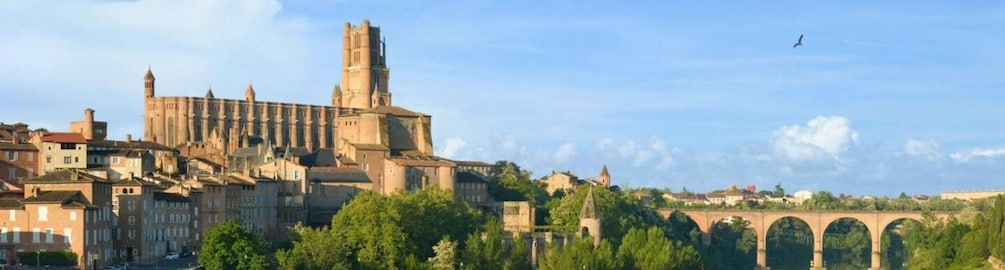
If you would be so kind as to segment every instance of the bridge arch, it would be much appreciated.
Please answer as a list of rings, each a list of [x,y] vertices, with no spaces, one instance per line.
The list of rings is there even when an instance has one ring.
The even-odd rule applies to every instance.
[[[801,218],[793,216],[782,216],[770,223],[766,232],[765,244],[766,246],[766,264],[773,268],[784,269],[800,269],[809,266],[813,261],[813,241],[814,243],[813,231],[808,222]]]
[[[692,219],[702,231],[703,243],[710,243],[709,232],[715,221],[727,216],[737,216],[749,220],[757,235],[757,265],[762,268],[766,268],[766,234],[770,225],[779,219],[786,217],[793,217],[801,219],[809,225],[814,236],[813,251],[813,265],[818,268],[822,266],[823,260],[823,234],[828,225],[840,218],[852,218],[864,223],[869,231],[872,244],[871,269],[880,269],[880,241],[883,230],[893,221],[903,218],[921,219],[921,212],[886,212],[868,211],[792,210],[734,210],[730,209],[712,210],[662,209],[658,211],[665,219],[674,211],[680,211]],[[951,214],[945,213],[935,213],[935,217],[944,218]]]

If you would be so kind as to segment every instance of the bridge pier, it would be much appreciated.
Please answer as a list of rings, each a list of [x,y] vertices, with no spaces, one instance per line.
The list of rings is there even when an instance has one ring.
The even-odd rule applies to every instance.
[[[880,263],[881,265],[881,243],[878,237],[874,237],[872,241],[871,267],[870,269],[875,270],[880,270],[881,268]]]
[[[812,269],[824,269],[823,260],[823,253],[822,236],[818,237],[814,236],[813,255],[813,262]]]

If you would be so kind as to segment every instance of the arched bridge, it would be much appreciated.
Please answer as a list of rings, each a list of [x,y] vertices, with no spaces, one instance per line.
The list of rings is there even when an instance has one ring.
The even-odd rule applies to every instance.
[[[683,213],[696,223],[702,232],[702,241],[706,244],[710,243],[710,231],[716,223],[728,217],[739,217],[749,222],[757,237],[757,266],[764,270],[767,266],[766,239],[768,229],[778,220],[788,217],[799,219],[809,225],[813,238],[813,266],[819,268],[823,265],[823,237],[825,229],[834,221],[844,218],[850,218],[862,222],[869,230],[872,244],[871,269],[880,269],[881,235],[888,225],[900,219],[913,219],[918,221],[922,220],[922,212],[849,211],[807,210],[731,210],[727,209],[707,210],[692,210],[662,209],[658,211],[664,219],[675,211]],[[939,218],[947,218],[949,213],[932,213]]]

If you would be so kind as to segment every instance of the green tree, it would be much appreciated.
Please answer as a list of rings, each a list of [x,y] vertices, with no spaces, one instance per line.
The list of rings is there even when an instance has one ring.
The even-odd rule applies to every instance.
[[[693,248],[667,238],[661,229],[653,227],[646,230],[634,228],[627,233],[622,241],[617,253],[617,258],[625,269],[700,269],[702,265],[701,257],[698,251]]]
[[[539,269],[544,270],[596,269],[620,269],[622,268],[619,262],[614,256],[613,250],[610,243],[605,240],[601,241],[600,245],[594,246],[592,238],[573,238],[566,248],[556,244],[551,244],[545,253],[543,259],[539,264]]]
[[[751,229],[750,222],[738,217],[730,217],[730,221],[725,220],[716,222],[712,229],[711,240],[714,254],[718,255],[716,259],[730,269],[751,269],[755,265],[756,259],[756,249],[757,241],[755,231]]]
[[[785,190],[782,186],[780,182],[779,181],[776,185],[775,184],[774,191],[772,194],[773,197],[780,198],[778,197],[783,197],[786,195]]]
[[[198,262],[208,269],[212,270],[233,269],[268,269],[268,245],[261,239],[234,221],[228,221],[216,225],[207,232],[202,251],[198,257]]]
[[[488,270],[502,269],[503,265],[504,239],[504,234],[501,223],[496,219],[490,218],[481,231],[475,232],[469,235],[465,244],[465,248],[462,254],[463,269],[490,269]]]
[[[450,240],[449,236],[445,236],[433,249],[435,256],[428,259],[432,269],[443,270],[451,270],[455,269],[455,260],[456,244]]]
[[[595,201],[602,215],[601,224],[602,237],[617,246],[621,239],[630,228],[641,228],[656,227],[668,233],[672,230],[667,221],[651,209],[641,206],[637,200],[630,199],[625,193],[612,191],[601,188],[593,188]],[[575,192],[564,197],[557,203],[549,203],[550,213],[549,222],[556,230],[570,232],[577,231],[580,213],[589,187],[584,186]]]
[[[303,269],[348,269],[350,265],[348,262],[349,251],[347,246],[336,241],[328,227],[315,229],[298,224],[293,227],[293,247],[287,250],[280,250],[276,252],[276,258],[280,269],[288,270]]]
[[[530,258],[529,242],[528,244],[522,235],[516,235],[512,243],[512,248],[511,248],[503,268],[505,270],[528,270],[533,269]]]

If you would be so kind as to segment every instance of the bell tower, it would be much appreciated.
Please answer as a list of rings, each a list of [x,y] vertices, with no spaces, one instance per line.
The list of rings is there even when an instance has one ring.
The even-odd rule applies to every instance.
[[[341,107],[364,109],[372,108],[376,104],[391,104],[388,86],[389,70],[386,65],[386,45],[380,34],[379,27],[371,26],[369,20],[363,20],[360,26],[356,26],[346,23],[344,27],[343,47],[341,95]]]

